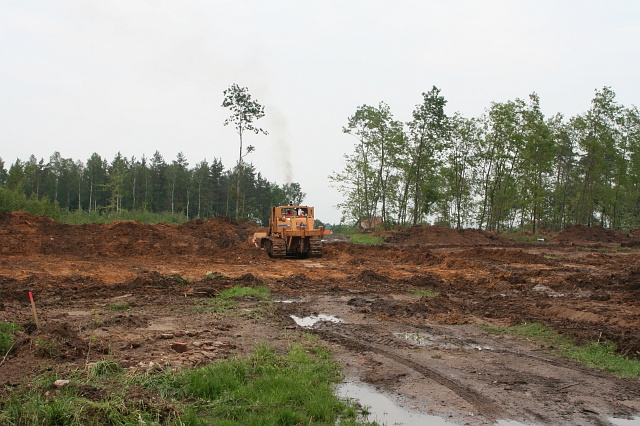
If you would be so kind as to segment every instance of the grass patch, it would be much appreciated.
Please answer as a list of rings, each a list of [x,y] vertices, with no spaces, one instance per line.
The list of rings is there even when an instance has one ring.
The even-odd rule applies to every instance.
[[[432,289],[415,289],[410,292],[412,293],[420,297],[420,298],[424,297],[429,298],[433,298],[435,297],[440,293]]]
[[[293,346],[287,354],[280,355],[267,345],[260,345],[251,356],[234,360],[227,360],[175,377],[170,385],[179,399],[194,399],[193,409],[187,413],[188,424],[296,425],[307,424],[334,425],[340,420],[340,424],[357,424],[357,410],[334,395],[333,387],[340,379],[339,366],[331,360],[326,351],[315,348],[309,350],[299,345]]]
[[[585,345],[577,346],[571,338],[561,335],[556,331],[538,323],[526,323],[518,325],[505,327],[486,327],[486,331],[496,334],[508,334],[523,337],[549,346],[550,350],[555,351],[562,357],[572,359],[590,368],[606,371],[621,377],[640,377],[640,360],[626,358],[616,353],[617,347],[613,342],[591,342]]]
[[[0,322],[0,357],[3,357],[10,349],[14,345],[14,340],[13,333],[21,328],[17,324],[10,322]]]
[[[109,307],[110,310],[115,311],[126,311],[130,310],[130,306],[129,303],[123,303],[121,304],[111,304]]]
[[[383,237],[371,235],[372,234],[361,234],[358,233],[349,235],[349,241],[355,244],[370,245],[378,245],[383,243]]]
[[[266,305],[270,297],[270,290],[264,286],[251,287],[236,286],[223,291],[214,298],[208,300],[208,305],[204,310],[205,312],[214,313],[224,313],[236,308],[236,301],[243,300],[251,300],[261,302]],[[262,314],[257,312],[258,317]],[[257,315],[254,311],[253,316]]]
[[[185,371],[175,372],[168,370],[133,375],[112,360],[104,360],[64,377],[70,381],[69,385],[47,394],[58,375],[49,371],[22,388],[9,390],[7,398],[0,400],[0,424],[31,425],[134,425],[145,424],[168,425],[339,425],[365,425],[361,411],[352,403],[338,398],[334,393],[334,385],[342,379],[339,364],[332,360],[332,353],[326,348],[307,343],[292,345],[287,353],[281,354],[266,344],[259,345],[251,355],[219,361],[207,366]]]

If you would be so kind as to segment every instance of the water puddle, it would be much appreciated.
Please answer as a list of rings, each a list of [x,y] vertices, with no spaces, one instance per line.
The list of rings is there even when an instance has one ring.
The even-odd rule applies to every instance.
[[[405,332],[401,333],[394,333],[394,336],[398,338],[406,341],[415,345],[422,346],[436,347],[444,349],[464,349],[468,350],[472,349],[479,350],[493,350],[490,346],[464,343],[460,342],[452,342],[450,338],[446,336],[439,336],[422,332]]]
[[[311,328],[317,323],[321,321],[325,321],[335,323],[340,323],[344,321],[332,315],[320,314],[316,316],[309,316],[301,318],[291,314],[291,317],[299,326],[307,328]]]
[[[337,395],[342,398],[358,401],[363,407],[366,407],[369,413],[365,420],[371,422],[376,422],[381,425],[415,425],[420,424],[437,426],[440,425],[452,425],[457,424],[448,422],[440,417],[428,415],[415,410],[406,409],[398,405],[383,393],[379,392],[373,388],[362,383],[352,382],[348,382],[339,385],[336,390]]]
[[[473,422],[469,422],[469,418],[456,422],[452,420],[448,421],[441,417],[426,414],[415,410],[402,407],[383,393],[378,391],[374,388],[361,382],[347,382],[339,385],[336,389],[336,393],[339,397],[350,400],[354,400],[367,409],[369,413],[364,421],[375,422],[382,426],[419,425],[442,426],[469,424],[473,424]],[[525,424],[516,421],[508,420],[499,420],[495,424],[499,426],[525,426]]]
[[[635,417],[631,419],[627,419],[613,418],[612,417],[608,419],[613,425],[618,426],[640,426],[640,417]]]

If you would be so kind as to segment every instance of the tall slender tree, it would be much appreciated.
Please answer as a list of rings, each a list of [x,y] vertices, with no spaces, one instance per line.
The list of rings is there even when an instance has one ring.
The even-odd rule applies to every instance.
[[[406,178],[407,191],[413,186],[413,205],[412,222],[415,226],[425,214],[429,214],[431,206],[437,199],[438,188],[436,171],[439,164],[438,155],[443,152],[444,144],[448,134],[448,120],[444,110],[447,101],[440,93],[440,89],[434,85],[430,91],[422,94],[423,100],[421,104],[417,104],[412,114],[413,120],[408,123],[409,133],[409,139],[412,146],[409,173]]]
[[[247,146],[246,153],[243,154],[243,137],[245,132],[268,134],[265,130],[255,126],[254,123],[265,115],[263,106],[256,100],[252,99],[247,87],[241,87],[235,83],[223,92],[224,98],[222,106],[231,110],[231,116],[224,121],[225,126],[233,124],[239,136],[239,154],[237,166],[236,195],[236,220],[238,217],[240,198],[240,185],[242,177],[243,167],[243,158],[248,154],[254,151],[254,147],[251,145]]]

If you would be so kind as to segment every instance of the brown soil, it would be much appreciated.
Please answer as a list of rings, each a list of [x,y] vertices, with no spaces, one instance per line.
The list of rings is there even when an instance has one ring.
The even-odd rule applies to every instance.
[[[9,355],[0,354],[0,397],[44,370],[55,368],[59,376],[107,356],[135,372],[166,365],[181,369],[248,352],[264,341],[284,350],[291,339],[313,331],[331,347],[349,379],[365,381],[400,398],[404,403],[459,424],[490,424],[502,418],[533,424],[610,424],[610,417],[630,418],[640,411],[640,380],[617,378],[553,356],[546,346],[508,336],[488,334],[483,326],[541,322],[581,341],[613,341],[623,356],[640,356],[640,254],[638,233],[620,234],[598,228],[572,227],[537,244],[517,244],[498,235],[474,230],[458,231],[440,227],[416,227],[387,233],[385,246],[363,246],[326,241],[322,259],[272,260],[262,250],[247,247],[246,240],[254,228],[229,218],[193,221],[181,226],[119,222],[107,225],[70,226],[22,213],[0,215],[0,321],[13,321],[23,326]],[[257,314],[258,304],[247,300],[232,315],[206,313],[207,298],[235,285],[270,287],[275,307],[268,313]],[[303,317],[316,314],[330,314],[344,320],[340,323],[322,322],[307,330],[296,325],[291,316]],[[36,330],[28,293],[32,291],[41,325]],[[421,290],[435,290],[437,297],[422,296]]]

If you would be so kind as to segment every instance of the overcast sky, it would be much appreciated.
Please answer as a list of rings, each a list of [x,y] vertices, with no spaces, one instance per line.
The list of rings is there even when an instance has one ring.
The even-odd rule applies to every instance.
[[[86,161],[95,151],[110,162],[118,151],[128,158],[151,157],[157,149],[169,164],[182,151],[192,167],[204,159],[220,158],[227,169],[233,167],[238,157],[238,137],[233,128],[222,126],[230,111],[221,107],[224,90],[234,83],[247,88],[265,108],[266,116],[258,122],[270,135],[248,135],[245,140],[257,149],[246,158],[269,180],[276,183],[299,182],[321,220],[335,224],[342,218],[336,206],[342,199],[327,177],[343,168],[343,154],[352,152],[354,139],[340,131],[359,105],[386,102],[397,120],[408,122],[415,105],[421,102],[421,93],[437,86],[447,101],[447,113],[459,112],[468,117],[478,117],[491,103],[525,98],[534,91],[540,96],[542,109],[547,117],[559,112],[568,117],[587,111],[596,89],[609,85],[625,107],[640,104],[640,3],[636,1],[536,0],[306,1],[294,0],[264,1],[0,0],[0,155],[7,167],[17,159],[27,160],[31,154],[46,160],[57,150],[64,158]]]

